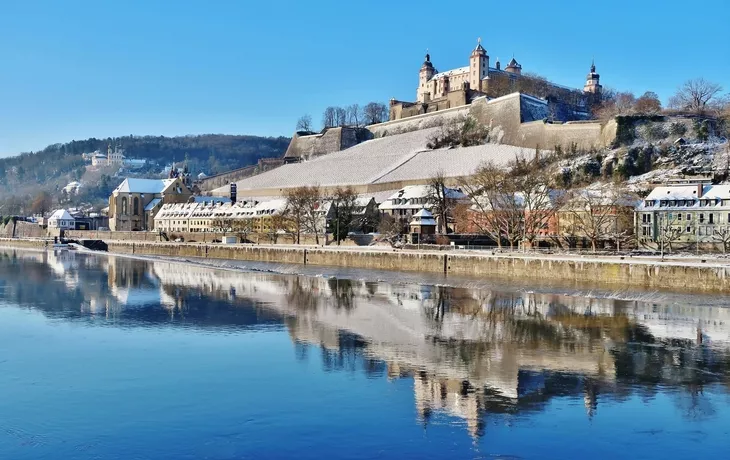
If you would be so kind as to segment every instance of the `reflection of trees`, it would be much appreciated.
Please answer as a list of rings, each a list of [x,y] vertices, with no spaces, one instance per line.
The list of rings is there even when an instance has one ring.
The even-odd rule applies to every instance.
[[[349,311],[354,308],[353,300],[354,296],[353,285],[353,281],[348,279],[329,278],[328,284],[332,294],[335,308]]]

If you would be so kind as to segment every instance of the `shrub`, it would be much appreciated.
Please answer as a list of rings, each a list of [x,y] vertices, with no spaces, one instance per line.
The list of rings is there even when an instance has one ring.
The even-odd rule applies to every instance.
[[[669,130],[670,134],[674,136],[683,136],[686,134],[687,128],[685,124],[678,122],[672,122],[670,125]]]

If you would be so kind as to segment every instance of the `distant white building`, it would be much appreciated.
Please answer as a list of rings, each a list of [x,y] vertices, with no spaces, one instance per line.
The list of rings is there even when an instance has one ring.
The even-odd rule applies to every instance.
[[[432,211],[436,204],[434,198],[431,185],[414,185],[404,187],[397,192],[389,196],[387,200],[380,204],[379,208],[382,213],[393,217],[405,226],[409,225],[414,215],[423,209]],[[452,188],[444,188],[446,198],[456,203],[470,203],[468,196],[459,190]]]
[[[77,181],[73,181],[68,184],[62,189],[65,194],[68,195],[73,195],[78,194],[82,186],[83,185],[79,182]]]
[[[67,210],[63,209],[60,209],[53,212],[53,214],[49,217],[48,222],[48,227],[50,228],[64,230],[70,230],[74,229],[75,225],[75,220]]]

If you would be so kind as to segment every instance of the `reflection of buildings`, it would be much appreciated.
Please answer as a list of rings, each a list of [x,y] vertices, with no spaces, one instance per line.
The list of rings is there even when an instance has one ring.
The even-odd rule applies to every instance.
[[[392,284],[219,270],[161,261],[149,262],[114,256],[96,257],[70,253],[17,253],[20,258],[0,260],[0,293],[19,304],[32,305],[50,314],[105,314],[118,320],[188,326],[237,328],[265,324],[285,325],[300,356],[319,347],[325,368],[356,370],[397,379],[412,379],[417,416],[426,424],[435,412],[458,418],[475,437],[484,431],[485,418],[541,409],[552,398],[566,396],[582,400],[589,417],[595,415],[603,398],[620,398],[637,391],[650,396],[661,386],[692,387],[696,393],[706,383],[724,382],[730,368],[728,329],[730,310],[720,307],[652,303],[513,291]],[[45,281],[43,293],[31,288]],[[703,346],[698,346],[698,325]]]

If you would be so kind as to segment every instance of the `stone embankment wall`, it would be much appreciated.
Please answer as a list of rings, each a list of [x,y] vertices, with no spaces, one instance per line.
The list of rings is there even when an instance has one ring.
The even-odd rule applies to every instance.
[[[0,236],[10,238],[16,237],[21,238],[37,238],[45,236],[45,230],[39,225],[35,223],[20,221],[13,223],[11,220],[6,226],[0,225]]]
[[[415,271],[480,277],[584,284],[620,288],[641,288],[723,293],[730,290],[730,267],[714,264],[694,264],[680,262],[656,262],[646,261],[581,259],[577,258],[524,257],[503,255],[405,251],[361,250],[309,247],[286,247],[247,245],[231,245],[192,243],[161,243],[138,241],[108,241],[109,252],[126,254],[153,255],[175,257],[190,257],[329,266],[398,271]],[[0,238],[0,246],[43,249],[48,246],[48,241]]]
[[[620,260],[588,260],[541,257],[516,257],[503,255],[371,250],[339,250],[332,248],[303,248],[247,245],[237,246],[194,244],[109,242],[109,251],[132,254],[147,254],[176,257],[194,257],[327,266],[337,266],[368,269],[441,273],[452,275],[585,283],[595,285],[609,285],[617,288],[632,287],[713,292],[724,292],[730,290],[730,267],[711,265],[695,265],[679,263],[656,263]]]

